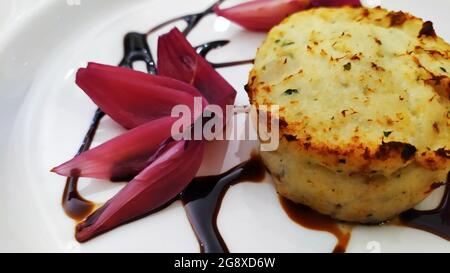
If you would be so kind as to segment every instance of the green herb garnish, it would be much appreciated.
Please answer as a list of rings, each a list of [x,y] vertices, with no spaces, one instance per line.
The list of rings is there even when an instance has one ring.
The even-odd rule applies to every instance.
[[[283,42],[281,46],[283,47],[295,44],[295,42]]]
[[[443,72],[447,73],[447,71],[444,67],[440,67],[440,68]]]
[[[350,62],[348,63],[343,66],[344,68],[344,70],[349,71],[351,70],[352,66],[352,65]]]
[[[291,95],[295,93],[296,94],[300,92],[296,89],[286,89],[288,90],[284,91],[284,94],[289,95]]]
[[[383,132],[384,136],[385,137],[389,137],[392,133],[392,131],[385,131]]]

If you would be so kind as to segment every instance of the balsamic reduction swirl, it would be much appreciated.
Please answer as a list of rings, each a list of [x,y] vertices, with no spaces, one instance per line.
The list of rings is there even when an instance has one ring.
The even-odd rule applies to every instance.
[[[447,178],[445,185],[445,189],[443,197],[440,203],[436,209],[423,211],[412,209],[405,212],[400,215],[400,220],[403,225],[414,228],[419,229],[432,233],[445,239],[450,241],[450,173],[448,173]]]
[[[133,63],[137,61],[144,61],[146,65],[147,70],[149,74],[157,74],[156,64],[154,60],[148,45],[147,40],[147,35],[135,32],[131,32],[125,35],[124,42],[124,53],[125,51],[124,57],[120,63],[119,66],[131,68],[132,69]]]
[[[79,177],[77,175],[75,171],[72,176],[67,178],[63,194],[62,201],[62,205],[64,210],[67,215],[75,220],[80,221],[87,217],[95,208],[95,204],[92,202],[83,198],[78,192],[77,186]],[[101,120],[105,114],[99,109],[97,109],[92,121],[89,129],[85,136],[81,145],[76,155],[78,155],[85,151],[89,150]]]
[[[199,242],[201,252],[210,253],[221,253],[228,252],[228,248],[221,236],[217,226],[217,218],[223,198],[229,188],[237,183],[246,181],[253,182],[259,182],[263,180],[265,175],[265,168],[258,155],[253,155],[250,160],[239,165],[224,173],[219,175],[195,178],[181,194],[181,199],[183,203],[190,222]]]
[[[208,42],[198,46],[196,48],[197,53],[205,58],[206,58],[206,56],[211,50],[222,47],[228,44],[231,41],[225,40],[218,40],[216,41]],[[253,59],[249,59],[247,60],[236,61],[221,63],[215,63],[209,62],[212,67],[216,68],[220,68],[236,66],[248,64],[252,64],[254,60]]]

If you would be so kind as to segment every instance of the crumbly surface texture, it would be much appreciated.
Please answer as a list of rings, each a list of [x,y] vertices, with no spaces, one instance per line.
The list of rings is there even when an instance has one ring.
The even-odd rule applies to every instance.
[[[394,12],[379,8],[317,8],[294,14],[272,29],[257,53],[254,66],[250,74],[247,89],[252,105],[280,105],[280,147],[277,151],[263,153],[262,157],[275,179],[279,193],[293,201],[305,204],[321,212],[341,220],[368,223],[385,221],[414,206],[426,197],[434,183],[445,181],[450,165],[450,45],[437,35],[431,23],[402,12]]]

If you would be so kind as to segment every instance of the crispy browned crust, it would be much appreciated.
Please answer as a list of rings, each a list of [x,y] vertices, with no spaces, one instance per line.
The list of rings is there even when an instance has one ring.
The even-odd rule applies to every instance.
[[[308,117],[303,117],[298,121],[288,121],[284,116],[283,111],[286,105],[281,105],[280,122],[280,136],[291,142],[295,142],[299,153],[307,154],[318,163],[333,169],[342,170],[350,172],[375,173],[389,169],[392,172],[416,161],[427,169],[435,170],[448,168],[449,164],[450,147],[446,145],[433,149],[420,150],[412,143],[405,143],[397,141],[383,141],[376,143],[369,143],[365,141],[364,136],[359,136],[356,131],[351,143],[343,145],[324,142],[320,139],[315,139],[312,132],[305,131],[303,124]],[[365,8],[358,8],[354,10],[361,12],[357,20],[367,20],[373,22],[373,24],[387,28],[403,28],[409,32],[414,33],[420,46],[416,46],[413,51],[406,52],[417,66],[418,73],[417,82],[433,87],[436,97],[446,103],[450,102],[450,79],[446,74],[433,71],[423,64],[418,54],[437,61],[442,60],[449,60],[449,50],[450,46],[437,36],[431,22],[425,22],[407,13],[401,12],[389,12],[380,8],[370,10]],[[246,87],[252,105],[264,104],[269,105],[274,104],[267,97],[256,99],[262,94],[272,92],[272,87],[261,80],[258,75],[258,71],[253,69],[250,74],[249,81]],[[440,127],[437,123],[429,125],[434,127],[435,134],[442,134],[442,130],[449,131],[450,113],[447,113],[446,121]],[[427,46],[430,39],[434,41],[439,41],[443,46],[439,48],[431,48]],[[384,73],[384,68],[373,62],[371,67],[379,73]],[[342,116],[350,118],[353,113],[351,109],[341,111]],[[352,56],[351,60],[357,62],[363,57],[363,53]],[[374,37],[374,46],[382,46],[382,41]],[[286,77],[285,82],[295,75],[293,74]],[[321,55],[325,57],[327,53],[322,50]],[[296,106],[296,101],[291,101],[291,105]],[[312,46],[307,50],[315,50]],[[304,73],[300,69],[297,73]],[[400,100],[404,99],[399,95]]]

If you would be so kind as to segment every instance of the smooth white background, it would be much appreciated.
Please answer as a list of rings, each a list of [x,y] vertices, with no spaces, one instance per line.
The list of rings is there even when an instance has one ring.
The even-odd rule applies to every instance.
[[[198,246],[181,205],[177,203],[158,213],[115,230],[80,246],[73,238],[74,223],[61,210],[60,199],[65,179],[48,172],[52,167],[72,157],[79,145],[96,106],[74,85],[74,72],[89,61],[117,64],[122,55],[122,37],[128,30],[143,31],[168,18],[202,10],[213,2],[208,0],[81,0],[81,5],[69,5],[67,0],[8,0],[0,2],[0,224],[0,251],[36,252],[41,251],[76,252],[80,251],[171,252],[197,252]],[[290,221],[279,205],[274,189],[268,176],[264,184],[241,184],[232,188],[226,196],[218,220],[220,231],[232,252],[330,252],[336,241],[331,234],[304,229]],[[450,252],[450,243],[435,236],[421,231],[390,226],[355,228],[348,252],[370,252],[375,242],[381,252],[404,251],[437,251]],[[211,60],[218,61],[252,58],[264,35],[244,31],[238,27],[214,16],[208,16],[189,38],[193,44],[219,39],[231,39],[231,44],[211,54]],[[386,7],[404,10],[433,21],[439,34],[450,41],[450,25],[448,20],[449,2],[445,0],[388,0],[379,2]],[[217,173],[248,157],[254,143],[213,143],[209,147],[201,173]],[[121,187],[107,182],[84,179],[80,192],[96,201],[103,202]],[[250,65],[219,70],[238,92],[237,104],[247,104],[247,98],[243,89]],[[107,118],[102,124],[95,142],[95,146],[124,130]],[[431,207],[439,200],[441,192],[437,192],[422,206]],[[154,51],[155,38],[150,38],[151,44]]]

